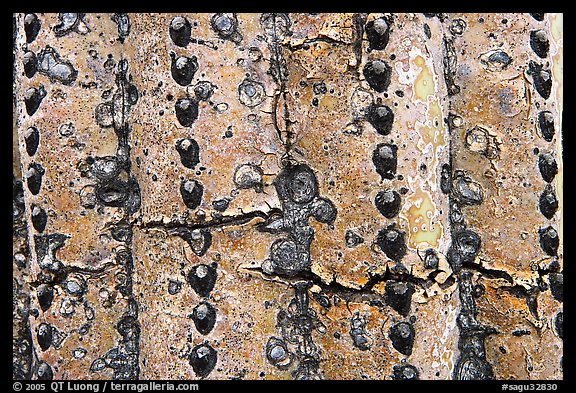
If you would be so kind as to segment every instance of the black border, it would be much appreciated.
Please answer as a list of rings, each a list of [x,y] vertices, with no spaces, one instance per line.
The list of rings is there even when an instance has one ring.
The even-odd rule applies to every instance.
[[[408,1],[394,2],[380,0],[376,2],[349,1],[331,2],[328,7],[320,2],[266,2],[262,4],[249,0],[230,2],[201,2],[179,1],[171,4],[165,0],[161,2],[134,2],[130,5],[124,4],[111,7],[101,2],[87,2],[77,3],[70,7],[58,2],[38,4],[38,8],[28,3],[17,3],[7,4],[13,11],[3,20],[2,27],[12,30],[12,13],[25,12],[30,8],[44,12],[69,8],[82,8],[87,12],[99,12],[109,10],[129,12],[267,12],[275,11],[288,12],[361,12],[373,11],[388,12],[519,12],[528,9],[540,11],[545,9],[549,12],[562,11],[570,6],[569,2],[555,3],[550,1],[535,3],[511,4],[503,1],[489,4],[481,2],[460,2],[456,4],[440,1],[423,4]],[[466,389],[481,389],[486,392],[501,391],[503,385],[557,384],[557,390],[562,391],[573,385],[574,377],[571,372],[574,323],[572,286],[568,284],[565,289],[567,293],[563,306],[565,310],[564,329],[568,333],[564,338],[563,381],[542,380],[448,381],[426,380],[411,381],[369,380],[337,381],[333,380],[315,381],[269,381],[212,380],[186,381],[160,380],[156,382],[185,383],[197,383],[201,392],[224,389],[246,389],[252,391],[260,389],[268,392],[272,389],[283,387],[294,389],[351,389],[357,387],[364,389],[418,389],[439,389],[443,392],[454,390],[461,393]],[[563,156],[564,208],[564,239],[571,241],[573,224],[571,219],[575,205],[570,203],[571,179],[576,172],[576,164],[570,150]],[[564,70],[564,89],[563,106],[567,115],[562,114],[562,126],[563,150],[573,148],[574,144],[570,142],[575,131],[573,117],[571,116],[573,96],[570,86],[572,73]],[[5,351],[6,363],[2,369],[5,374],[3,385],[14,387],[9,365],[13,357],[9,351],[12,334],[4,334],[6,341],[2,347]],[[12,255],[4,258],[3,268],[7,271],[1,276],[11,284],[2,286],[6,292],[3,303],[8,309],[12,286]],[[564,271],[569,284],[573,282],[576,261],[571,247],[564,247]],[[564,68],[573,68],[570,59],[574,42],[571,38],[571,30],[564,28]],[[7,107],[12,105],[12,70],[8,68],[3,74],[10,85],[6,90]],[[3,228],[11,231],[12,207],[5,203],[6,215]],[[25,387],[30,384],[41,385],[49,392],[51,381],[19,381]],[[12,143],[3,143],[5,151],[0,157],[8,161],[12,154]],[[105,381],[90,381],[68,380],[64,382],[99,384],[100,393]],[[4,36],[9,43],[12,50],[12,31],[5,31]],[[573,13],[563,12],[565,21],[569,27]],[[124,384],[138,384],[146,381],[114,382]],[[11,175],[6,170],[7,182]],[[9,168],[7,162],[1,168]],[[12,250],[7,245],[4,250]],[[10,238],[7,233],[3,238]]]

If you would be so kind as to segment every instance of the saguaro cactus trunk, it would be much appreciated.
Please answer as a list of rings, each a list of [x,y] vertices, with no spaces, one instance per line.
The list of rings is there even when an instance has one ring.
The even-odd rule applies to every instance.
[[[13,306],[13,378],[24,379],[562,379],[563,191],[562,129],[563,39],[562,14],[421,14],[417,13],[325,14],[143,14],[14,13]]]

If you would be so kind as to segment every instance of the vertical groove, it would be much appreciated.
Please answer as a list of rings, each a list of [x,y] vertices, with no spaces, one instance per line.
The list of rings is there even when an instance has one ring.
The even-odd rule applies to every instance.
[[[35,351],[29,319],[30,315],[31,292],[29,284],[31,271],[31,260],[28,239],[29,233],[26,218],[29,211],[24,195],[24,185],[22,179],[22,165],[18,146],[20,121],[17,110],[21,110],[22,102],[17,97],[20,67],[16,60],[18,51],[17,38],[22,32],[20,27],[23,22],[22,14],[13,14],[13,83],[13,190],[13,215],[12,219],[13,241],[12,253],[13,257],[12,270],[13,277],[12,282],[13,322],[12,338],[13,348],[12,354],[13,360],[12,377],[18,380],[31,380],[35,371],[33,367],[35,356]]]
[[[461,92],[461,88],[454,81],[458,59],[458,54],[455,50],[453,42],[456,37],[448,38],[446,24],[450,22],[452,18],[446,18],[442,23],[444,33],[442,38],[443,46],[443,56],[444,78],[448,94],[448,116],[446,120],[449,133],[449,180],[450,184],[449,201],[449,219],[451,242],[447,255],[448,260],[456,277],[459,292],[460,308],[457,318],[457,323],[459,330],[458,348],[459,352],[452,374],[453,380],[475,380],[494,379],[494,374],[491,366],[486,359],[485,340],[487,335],[495,333],[494,329],[483,326],[476,319],[478,312],[476,306],[474,288],[472,281],[473,272],[465,267],[472,263],[479,252],[481,247],[481,238],[477,233],[466,228],[464,218],[459,222],[454,222],[453,218],[456,214],[460,215],[464,204],[455,197],[453,177],[456,170],[454,166],[454,140],[457,136],[454,131],[453,121],[457,117],[453,112],[453,99]]]

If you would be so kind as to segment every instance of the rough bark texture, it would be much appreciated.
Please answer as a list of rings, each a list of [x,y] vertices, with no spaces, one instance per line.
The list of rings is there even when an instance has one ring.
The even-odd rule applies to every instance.
[[[562,379],[563,200],[562,177],[562,14],[545,14],[544,19],[527,14],[14,14],[13,377],[23,379]]]

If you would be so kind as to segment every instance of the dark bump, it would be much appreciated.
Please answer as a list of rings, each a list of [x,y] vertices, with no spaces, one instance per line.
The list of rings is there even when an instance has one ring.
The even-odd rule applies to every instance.
[[[376,195],[374,203],[376,207],[383,216],[387,218],[392,218],[396,216],[399,212],[401,207],[401,198],[399,193],[393,190],[389,190],[385,191],[381,191]]]
[[[98,186],[96,189],[96,195],[100,203],[105,206],[114,207],[122,207],[128,198],[128,183],[119,179],[114,179],[110,181]]]
[[[425,35],[427,39],[431,39],[431,31],[429,25],[426,23],[424,23],[423,28]]]
[[[42,351],[46,351],[52,344],[52,325],[45,323],[41,323],[38,328],[37,333],[37,340],[40,347]]]
[[[32,203],[31,211],[32,209],[31,219],[34,229],[38,232],[43,232],[46,226],[48,217],[46,211],[41,207]]]
[[[350,335],[353,341],[354,346],[362,351],[365,351],[371,349],[372,341],[367,334],[365,330],[366,320],[360,316],[360,315],[357,311],[351,319],[350,323],[351,327],[350,331]]]
[[[550,70],[544,68],[541,64],[537,64],[536,62],[530,60],[529,67],[527,73],[532,76],[533,84],[536,90],[541,97],[545,99],[548,99],[550,95],[552,86],[552,76]]]
[[[541,58],[546,58],[548,55],[550,44],[545,30],[534,30],[530,32],[530,45],[533,51]]]
[[[397,164],[397,146],[391,144],[381,143],[376,146],[373,152],[372,156],[372,160],[375,167],[377,173],[381,176],[382,180],[387,179],[392,180],[396,174]]]
[[[456,36],[461,36],[467,26],[465,21],[462,19],[454,19],[449,27],[449,29],[450,33]]]
[[[198,377],[203,378],[207,376],[214,368],[217,362],[217,351],[213,348],[207,343],[197,345],[193,348],[189,356],[189,364],[192,366],[193,370]]]
[[[28,128],[24,136],[26,146],[26,150],[29,156],[33,156],[36,152],[39,145],[40,138],[40,134],[37,128],[33,126],[33,127]]]
[[[541,194],[539,200],[539,209],[542,214],[548,219],[552,219],[558,209],[559,203],[554,191],[551,185],[547,184],[544,190]]]
[[[197,180],[193,179],[191,180],[182,180],[180,187],[180,192],[183,199],[185,205],[190,209],[196,209],[200,204],[202,200],[204,189],[203,185]]]
[[[117,224],[111,228],[111,234],[112,238],[118,241],[123,242],[130,242],[132,237],[132,232],[131,228],[129,224],[125,222],[122,222]]]
[[[47,311],[50,307],[54,298],[54,292],[52,286],[45,284],[40,284],[36,290],[39,305],[43,312]]]
[[[530,331],[522,329],[519,329],[512,332],[512,335],[516,337],[520,337],[524,335],[530,335],[531,333]]]
[[[557,231],[553,227],[549,226],[548,227],[539,229],[539,239],[540,245],[543,251],[548,255],[552,256],[556,256],[559,245],[559,237]]]
[[[131,28],[131,24],[129,14],[125,13],[115,13],[111,18],[113,22],[117,23],[117,29],[119,37],[119,42],[123,43],[130,33]]]
[[[180,292],[182,287],[182,283],[181,282],[169,279],[168,288],[168,292],[170,295],[174,295]]]
[[[185,127],[191,127],[195,121],[198,117],[199,112],[199,108],[198,101],[187,98],[181,98],[176,101],[175,106],[175,114],[180,124]]]
[[[191,83],[193,78],[199,67],[196,56],[189,57],[185,56],[176,56],[175,52],[170,52],[171,62],[171,74],[173,78],[178,84],[182,86],[186,86]]]
[[[170,37],[175,45],[182,47],[186,47],[190,43],[191,39],[191,25],[187,18],[180,16],[172,18],[169,29],[169,33]]]
[[[492,66],[496,69],[505,69],[512,63],[512,59],[509,54],[504,51],[500,49],[497,49],[490,54],[486,60],[487,63]]]
[[[396,262],[400,262],[405,255],[407,250],[405,240],[405,232],[399,230],[395,228],[395,223],[379,231],[376,239],[376,243],[385,254],[389,258]]]
[[[554,325],[557,333],[560,338],[563,339],[563,313],[562,311],[557,314],[554,321]]]
[[[406,282],[391,280],[387,280],[385,287],[385,299],[386,303],[403,316],[407,316],[410,310],[412,294],[414,293],[414,286],[410,282]]]
[[[53,380],[53,376],[54,378],[52,367],[45,362],[44,361],[40,361],[37,368],[36,372],[38,381],[39,380]]]
[[[95,118],[97,122],[101,127],[106,128],[113,126],[114,122],[114,107],[112,102],[105,102],[97,105],[95,109]]]
[[[37,54],[38,65],[38,72],[49,77],[50,81],[55,82],[59,82],[65,85],[70,85],[77,79],[78,71],[73,66],[71,62],[63,59],[55,49],[48,45]]]
[[[243,37],[238,30],[238,20],[236,14],[216,13],[218,14],[213,15],[210,22],[212,29],[218,34],[219,38],[232,41],[237,44],[241,42]]]
[[[246,78],[238,86],[238,98],[240,102],[244,105],[248,107],[253,107],[257,106],[263,102],[266,97],[266,94],[264,86],[261,82]]]
[[[190,271],[187,276],[188,281],[191,286],[197,294],[203,297],[207,297],[214,287],[217,277],[216,267],[215,263],[211,264],[212,265],[201,264],[194,266]]]
[[[38,61],[36,56],[34,52],[30,51],[26,51],[23,56],[22,59],[24,71],[24,73],[28,78],[32,78],[36,73],[38,69]]]
[[[279,369],[284,370],[288,369],[292,363],[292,355],[289,351],[286,344],[283,340],[276,337],[270,337],[266,345],[266,356],[269,362]]]
[[[190,138],[186,138],[177,140],[175,147],[180,156],[181,162],[186,168],[193,169],[199,162],[199,153],[200,149],[198,143],[194,139]]]
[[[375,60],[367,62],[363,69],[363,74],[370,87],[376,91],[380,93],[384,92],[388,87],[391,81],[391,77],[392,73],[390,66],[384,61],[380,60]]]
[[[41,85],[37,88],[34,87],[27,89],[24,95],[24,101],[26,109],[27,115],[31,116],[37,111],[42,101],[46,97],[47,93],[43,85]]]
[[[563,273],[550,273],[549,277],[550,289],[553,298],[560,302],[563,302]]]
[[[452,190],[452,176],[451,169],[449,164],[445,163],[446,164],[443,164],[441,168],[440,181],[440,185],[441,191],[445,194],[449,194]]]
[[[58,23],[53,29],[56,37],[61,37],[73,31],[75,31],[80,22],[83,18],[85,14],[79,13],[58,13]]]
[[[314,94],[320,95],[322,94],[326,94],[327,92],[327,88],[325,82],[321,81],[323,82],[318,82],[313,84],[313,88]]]
[[[466,229],[457,232],[454,236],[452,246],[459,255],[460,259],[462,263],[467,264],[473,263],[481,247],[481,240],[479,235],[475,232],[471,230]]]
[[[41,23],[39,19],[36,14],[32,13],[33,14],[26,14],[24,18],[24,29],[27,43],[32,43],[36,38],[41,28]]]
[[[539,155],[538,162],[538,166],[542,177],[545,182],[551,183],[554,178],[558,172],[558,166],[552,154],[548,153],[544,153]]]
[[[408,364],[404,364],[402,365],[395,365],[393,368],[393,373],[392,378],[395,380],[419,380],[419,373],[416,367],[412,365]],[[437,376],[439,375],[437,372]]]
[[[545,141],[550,142],[553,140],[555,134],[555,130],[554,117],[550,111],[541,111],[538,115],[538,125],[543,138]]]
[[[365,28],[366,35],[369,42],[370,50],[384,50],[389,41],[390,29],[390,21],[384,18],[380,18],[373,20],[366,23]]]
[[[412,350],[414,342],[415,331],[411,323],[405,322],[401,322],[394,325],[390,328],[389,335],[391,341],[394,348],[398,351],[404,355],[409,356],[412,354]]]
[[[198,331],[199,332],[204,335],[210,333],[215,325],[216,319],[216,310],[209,302],[203,301],[193,309],[192,314],[192,319]]]
[[[214,209],[220,212],[223,212],[229,207],[230,201],[228,198],[221,198],[223,199],[216,200],[212,202],[212,205]]]
[[[38,195],[40,191],[42,183],[43,176],[45,171],[41,164],[35,163],[31,163],[28,168],[28,172],[26,174],[26,181],[29,191],[34,195]]]
[[[425,250],[424,263],[424,268],[429,269],[437,269],[439,265],[439,260],[437,252],[433,249],[429,248]]]
[[[465,205],[477,205],[482,203],[484,199],[483,190],[480,184],[474,181],[469,177],[464,175],[463,171],[456,171],[453,178],[452,185],[452,192],[455,198],[461,203]]]
[[[368,108],[367,115],[367,119],[368,121],[380,135],[389,135],[392,129],[394,118],[394,114],[388,106],[384,105],[377,105],[373,104]]]

